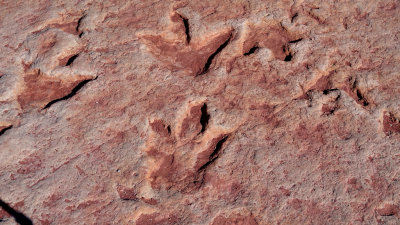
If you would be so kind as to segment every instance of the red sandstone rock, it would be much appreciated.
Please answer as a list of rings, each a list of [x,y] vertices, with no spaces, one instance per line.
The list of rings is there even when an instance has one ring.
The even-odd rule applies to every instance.
[[[399,207],[395,205],[391,204],[385,204],[383,207],[379,208],[376,209],[376,210],[378,214],[378,215],[383,216],[390,216],[397,215],[399,211]]]
[[[397,118],[396,119],[392,113],[388,112],[385,111],[383,114],[383,128],[384,132],[389,133],[393,132],[398,133],[400,133],[400,122]]]
[[[61,1],[39,0],[15,1],[7,0],[0,3],[0,198],[30,218],[34,224],[347,224],[399,224],[400,124],[400,4],[398,0],[356,0],[352,1],[290,0],[264,1],[257,0],[147,1],[81,0]],[[0,210],[0,224],[15,224],[11,216]]]
[[[117,187],[117,192],[121,199],[126,200],[136,200],[137,198],[135,191],[133,188],[129,188],[121,185]]]
[[[140,215],[136,222],[137,225],[170,225],[177,224],[178,220],[178,219],[176,216],[172,215],[165,216],[161,215],[158,213],[154,213],[150,214],[144,214]]]
[[[236,215],[231,215],[227,217],[222,216],[224,215],[219,215],[215,218],[211,224],[214,225],[229,225],[233,224],[242,225],[256,225],[258,224],[251,214],[250,216],[245,216],[238,214],[234,214]]]

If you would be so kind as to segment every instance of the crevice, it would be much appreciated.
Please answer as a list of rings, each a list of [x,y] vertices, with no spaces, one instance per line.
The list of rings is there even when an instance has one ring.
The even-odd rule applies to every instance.
[[[288,29],[281,23],[283,22],[279,22],[280,27],[286,32],[288,32]]]
[[[368,101],[361,92],[359,88],[358,87],[358,79],[356,78],[355,77],[352,86],[352,90],[356,95],[357,99],[355,99],[357,103],[365,107],[369,105],[369,103]],[[349,79],[350,83],[351,82],[353,78],[351,76]],[[354,96],[353,98],[355,98]]]
[[[84,15],[78,19],[76,29],[75,27],[76,31],[77,32],[79,33],[79,30],[82,20],[87,16],[85,15]]]
[[[33,224],[32,220],[23,214],[24,213],[19,212],[0,199],[0,204],[1,208],[13,217],[14,217],[15,221],[16,222],[21,225],[31,225]]]
[[[321,109],[324,115],[330,116],[328,115],[333,115],[334,113],[338,108],[337,104],[332,105],[328,104],[323,104]]]
[[[76,54],[76,55],[71,56],[68,60],[65,66],[70,66],[75,60],[79,55],[80,54]]]
[[[303,39],[304,38],[301,38],[287,42],[289,43],[293,44],[291,43],[296,43],[302,41]]]
[[[69,94],[61,98],[50,101],[43,109],[47,109],[48,108],[55,103],[61,101],[66,100],[72,97],[84,86],[89,82],[93,80],[97,79],[97,76],[96,78],[87,80],[85,80],[81,82],[76,86],[75,86]]]
[[[178,14],[179,16],[182,20],[185,28],[185,32],[186,36],[187,44],[189,44],[191,40],[190,31],[189,22],[188,18],[185,17],[179,14]]]
[[[209,160],[202,166],[198,169],[198,172],[205,170],[208,166],[214,162],[218,157],[223,145],[226,141],[228,139],[229,135],[225,135],[216,145],[214,150],[209,157]]]
[[[298,17],[298,13],[295,13],[291,18],[291,23],[293,23],[296,17],[297,18]]]
[[[308,90],[305,94],[306,96],[307,101],[308,99],[308,105],[306,106],[311,107],[312,107],[313,103],[313,101],[312,90]]]
[[[330,110],[328,114],[328,115],[332,115],[336,110],[336,108],[334,108]]]
[[[351,85],[352,82],[352,89],[356,89],[358,81],[357,82],[357,78],[349,77],[348,79]]]
[[[287,61],[291,61],[293,56],[288,44],[286,44],[282,46],[282,50],[285,55],[286,55],[284,59],[284,61],[289,62]]]
[[[171,128],[168,124],[167,129],[168,134],[171,134]]]
[[[323,90],[323,94],[326,95],[328,95],[330,93],[339,90],[336,88],[332,88],[334,89],[327,89]]]
[[[292,53],[289,52],[289,54],[285,56],[284,61],[288,62],[291,61],[293,57]]]
[[[359,89],[356,89],[356,93],[358,100],[358,102],[364,106],[368,106],[369,104],[365,97],[362,95]]]
[[[0,136],[4,134],[6,131],[11,129],[12,127],[12,125],[11,125],[7,127],[6,127],[1,130],[0,131]]]
[[[252,54],[256,52],[257,49],[258,51],[259,47],[257,46],[252,47],[248,52],[247,52],[242,55],[247,56]]]
[[[311,18],[315,20],[320,24],[325,24],[325,21],[324,21],[315,14],[312,10],[318,9],[320,8],[314,8],[312,9],[308,12],[308,13]]]
[[[207,60],[203,68],[200,73],[196,74],[198,75],[202,75],[208,72],[209,69],[212,63],[214,58],[227,46],[230,41],[232,37],[232,33],[231,33],[228,38],[223,44],[219,46],[219,48],[212,54],[210,56]]]
[[[204,103],[201,109],[201,114],[200,123],[202,127],[201,131],[200,132],[200,133],[204,133],[205,129],[206,130],[210,117],[210,116],[207,112],[207,105],[208,104]]]

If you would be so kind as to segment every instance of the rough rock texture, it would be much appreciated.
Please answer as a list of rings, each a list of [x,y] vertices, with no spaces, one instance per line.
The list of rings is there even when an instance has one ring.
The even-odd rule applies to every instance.
[[[394,0],[254,0],[134,1],[52,0],[1,0],[0,9],[0,198],[38,224],[170,224],[255,224],[400,224],[400,0]],[[13,217],[0,209],[0,224],[15,224]]]

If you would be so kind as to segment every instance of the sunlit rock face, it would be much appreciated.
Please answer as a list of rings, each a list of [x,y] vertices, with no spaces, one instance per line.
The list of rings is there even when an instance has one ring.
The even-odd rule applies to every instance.
[[[106,1],[79,0],[63,1],[38,0],[16,1],[0,1],[0,199],[20,214],[11,211],[7,207],[0,209],[0,225],[14,224],[22,219],[37,224],[134,224],[143,225],[208,224],[212,225],[325,224],[400,224],[400,53],[400,2],[396,0],[365,0],[343,1],[326,0],[226,1],[205,0],[199,1]]]

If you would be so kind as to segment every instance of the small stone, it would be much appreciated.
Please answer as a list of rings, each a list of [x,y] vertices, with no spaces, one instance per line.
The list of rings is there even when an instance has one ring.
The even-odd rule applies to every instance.
[[[391,204],[385,204],[384,206],[376,209],[376,212],[381,216],[390,216],[397,215],[399,212],[399,207],[397,205]]]
[[[127,187],[120,185],[117,187],[117,191],[118,193],[120,198],[124,200],[137,200],[137,198],[135,190],[132,188]]]

